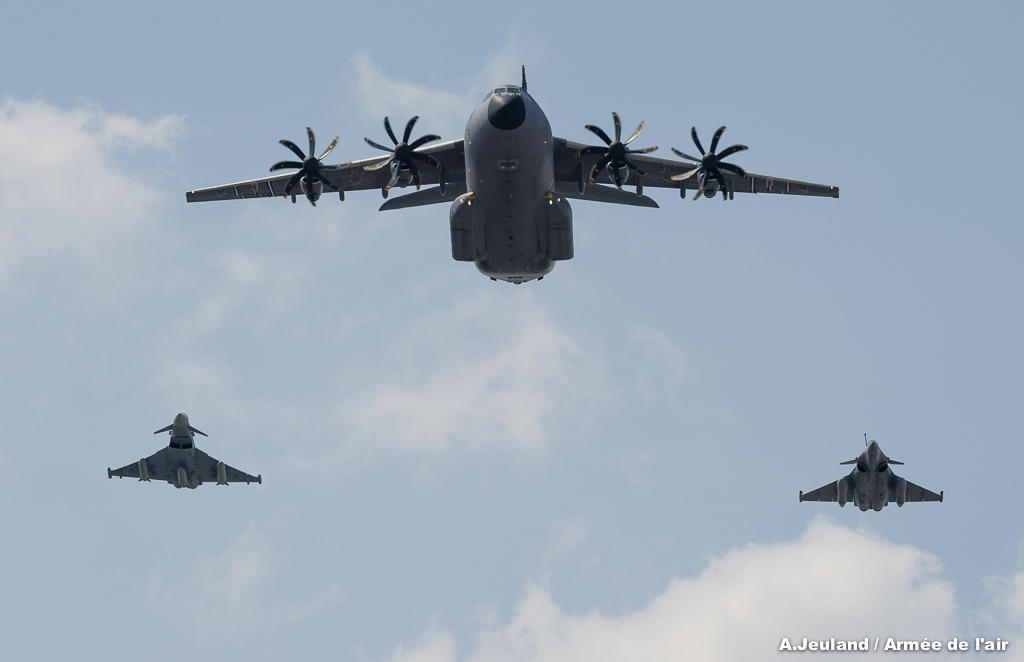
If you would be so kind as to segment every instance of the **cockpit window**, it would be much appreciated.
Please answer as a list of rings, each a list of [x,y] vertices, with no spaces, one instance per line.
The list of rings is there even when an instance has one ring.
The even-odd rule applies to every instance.
[[[510,94],[517,95],[521,94],[521,89],[517,87],[500,87],[493,90],[492,94]]]

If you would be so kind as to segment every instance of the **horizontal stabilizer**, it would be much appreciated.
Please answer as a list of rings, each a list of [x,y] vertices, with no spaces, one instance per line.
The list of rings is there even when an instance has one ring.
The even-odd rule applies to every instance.
[[[660,207],[656,201],[645,195],[639,195],[634,192],[597,184],[586,184],[582,195],[575,183],[563,185],[556,185],[556,191],[559,195],[571,199],[580,199],[598,202],[620,204],[653,208]]]
[[[435,204],[445,202],[451,202],[467,191],[465,182],[451,182],[446,185],[444,194],[442,195],[438,186],[423,189],[407,194],[390,198],[380,206],[379,211],[383,211]]]
[[[890,458],[887,459],[888,464],[897,465],[904,465],[904,462],[894,460]]]
[[[854,460],[845,461],[840,463],[840,465],[848,465],[855,464],[857,463],[857,459],[852,459]]]
[[[173,428],[173,424],[172,424],[158,430],[153,433],[156,434],[160,434],[162,433],[171,431]]]
[[[191,432],[199,434],[205,437],[209,436],[205,433],[190,425],[189,424],[189,428],[188,428]]]

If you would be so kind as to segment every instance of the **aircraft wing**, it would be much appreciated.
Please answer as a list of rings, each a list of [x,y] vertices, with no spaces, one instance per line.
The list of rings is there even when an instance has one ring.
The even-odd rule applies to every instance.
[[[935,493],[927,489],[913,483],[908,480],[906,490],[906,502],[912,502],[943,501],[943,493]],[[895,486],[890,488],[890,500],[895,500]]]
[[[730,189],[736,193],[767,193],[827,197],[839,197],[839,191],[837,187],[772,176],[749,173],[743,177],[730,172],[722,171]],[[645,154],[631,154],[630,159],[640,168],[649,174],[643,179],[643,187],[686,189],[694,192],[697,188],[697,178],[695,173],[683,181],[673,181],[669,177],[693,170],[698,164],[686,161],[649,156]],[[558,185],[577,185],[582,176],[585,180],[584,190],[590,185],[589,178],[590,170],[602,155],[576,156],[589,145],[555,137],[555,178]],[[625,190],[635,190],[636,175],[631,172]],[[602,177],[597,183],[607,184],[607,178]]]
[[[249,474],[222,463],[199,449],[195,449],[196,460],[200,479],[204,482],[218,482],[219,465],[224,467],[224,482],[229,483],[233,482],[258,483],[262,483],[261,476],[253,476]]]
[[[366,171],[363,166],[378,164],[389,156],[383,152],[382,155],[336,165],[323,165],[321,171],[325,177],[324,194],[332,192],[376,189],[381,190],[390,178],[390,169],[386,167],[375,171]],[[283,197],[285,188],[295,171],[291,170],[286,173],[194,190],[186,192],[187,202],[195,202],[266,197]],[[417,162],[422,186],[439,183],[442,171],[447,182],[465,183],[465,162],[462,138],[419,148],[417,152],[432,155],[441,165],[443,170],[438,170],[425,163]],[[302,197],[301,189],[297,185],[291,192]]]
[[[171,480],[170,464],[167,458],[168,448],[164,448],[146,458],[137,461],[115,470],[108,469],[108,477],[116,476],[121,478],[128,477],[143,480],[153,480],[166,481]],[[143,470],[146,476],[142,475]]]
[[[800,492],[799,501],[813,501],[838,502],[838,494],[837,481],[833,481],[821,487],[806,493]]]

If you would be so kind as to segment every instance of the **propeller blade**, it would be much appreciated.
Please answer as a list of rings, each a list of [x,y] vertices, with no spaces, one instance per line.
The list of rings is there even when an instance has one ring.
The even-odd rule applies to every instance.
[[[283,145],[292,151],[302,160],[306,159],[306,155],[291,141],[282,139],[278,142]]]
[[[606,145],[610,145],[612,141],[603,130],[596,126],[592,125],[585,125],[585,128],[596,134],[600,138],[604,141]]]
[[[719,163],[717,167],[727,171],[732,172],[742,177],[746,177],[745,171],[740,167],[732,164],[724,163]]]
[[[386,186],[389,189],[395,186],[398,182],[400,171],[400,164],[396,161],[391,161],[391,174],[388,182]]]
[[[626,152],[632,154],[642,154],[652,152],[658,149],[658,146],[655,146],[646,148],[633,150],[634,149],[627,149]]]
[[[311,155],[315,154],[315,135],[312,129],[307,126],[306,129],[309,142],[309,154]]]
[[[364,166],[364,171],[374,171],[379,170],[383,168],[392,162],[392,157],[384,158],[384,159],[377,163]]]
[[[303,175],[303,171],[299,171],[291,177],[286,185],[285,190],[285,195],[291,194],[293,187],[298,183],[300,179]]]
[[[689,171],[670,176],[669,180],[676,181],[682,181],[688,179],[699,171],[701,167],[697,167]]]
[[[713,136],[709,150],[710,150],[710,153],[714,154],[718,144],[720,138],[726,127],[722,126],[716,130]]]
[[[316,159],[319,161],[326,157],[337,145],[339,140],[338,136],[335,136],[333,140],[321,155]]]
[[[692,161],[698,162],[698,163],[702,161],[702,159],[691,156],[682,152],[672,146],[671,150],[678,156],[685,159]]]
[[[397,139],[391,127],[388,116],[386,116],[384,120],[384,125],[387,133],[392,140],[395,145],[397,145],[399,141]]]
[[[695,126],[691,128],[691,135],[692,139],[697,147],[699,151],[702,155],[706,153],[698,138]]]
[[[728,157],[728,156],[737,152],[746,150],[749,148],[745,145],[738,145],[733,145],[727,148],[717,155],[717,159],[722,159]]]
[[[692,200],[696,201],[703,193],[703,188],[699,188],[695,193],[693,197],[692,196]]]
[[[440,164],[435,158],[428,154],[414,152],[410,154],[410,159],[415,159],[420,160],[429,164],[436,169],[440,169]]]
[[[590,183],[595,183],[595,180],[599,172],[607,166],[610,161],[610,157],[606,155],[595,163],[591,170],[590,177],[589,176]]]
[[[620,142],[621,138],[621,121],[617,113],[613,111],[612,114],[615,132],[615,140]]]
[[[624,141],[623,145],[628,145],[632,141],[639,135],[643,128],[646,122],[641,121],[635,131]]]
[[[402,143],[408,143],[411,132],[413,127],[419,118],[419,116],[413,116],[408,122],[405,128]]]
[[[364,137],[364,141],[371,146],[377,149],[387,152],[394,153],[394,149],[384,146]]]
[[[423,135],[408,146],[412,149],[416,149],[421,146],[429,142],[441,139],[441,136],[433,134]]]
[[[279,169],[292,168],[302,168],[303,164],[299,162],[291,161],[281,161],[271,166],[269,170],[272,172]]]
[[[410,162],[406,162],[406,166],[409,170],[411,174],[413,182],[414,182],[417,190],[420,190],[420,175],[418,170],[414,164]]]

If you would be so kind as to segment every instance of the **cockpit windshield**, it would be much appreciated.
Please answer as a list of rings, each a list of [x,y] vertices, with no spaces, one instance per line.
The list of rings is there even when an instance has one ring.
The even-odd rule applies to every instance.
[[[496,88],[483,98],[485,100],[491,96],[496,95],[521,95],[522,93],[521,87],[502,87]]]

